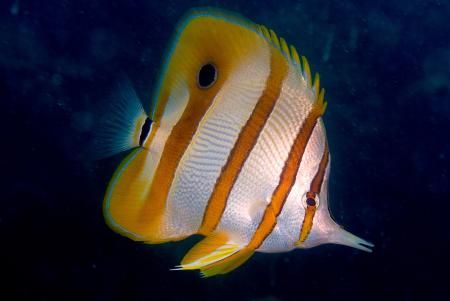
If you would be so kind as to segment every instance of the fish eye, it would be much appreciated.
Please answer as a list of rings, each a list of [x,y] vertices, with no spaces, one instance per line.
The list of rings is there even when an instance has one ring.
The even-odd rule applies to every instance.
[[[314,193],[308,192],[303,196],[302,203],[302,204],[305,209],[308,207],[316,207],[316,209],[319,205],[319,198],[318,194]]]
[[[316,206],[316,202],[314,198],[307,198],[306,203],[308,206]]]
[[[201,66],[199,71],[198,73],[197,82],[199,87],[203,89],[206,89],[210,87],[216,82],[217,78],[217,68],[214,64],[210,63],[208,63]]]

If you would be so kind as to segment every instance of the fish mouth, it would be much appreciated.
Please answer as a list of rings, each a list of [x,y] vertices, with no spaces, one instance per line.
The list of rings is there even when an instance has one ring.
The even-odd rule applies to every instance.
[[[339,228],[339,230],[333,233],[330,238],[329,242],[331,243],[343,245],[347,246],[367,252],[371,253],[373,250],[371,249],[375,246],[374,244],[355,235],[347,231],[342,228]]]

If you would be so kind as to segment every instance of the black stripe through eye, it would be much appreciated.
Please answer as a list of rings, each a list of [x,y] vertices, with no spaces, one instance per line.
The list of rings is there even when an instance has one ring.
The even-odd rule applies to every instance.
[[[151,119],[147,117],[141,129],[141,131],[139,141],[139,145],[142,146],[149,133],[150,129],[150,125],[151,125],[152,121]]]

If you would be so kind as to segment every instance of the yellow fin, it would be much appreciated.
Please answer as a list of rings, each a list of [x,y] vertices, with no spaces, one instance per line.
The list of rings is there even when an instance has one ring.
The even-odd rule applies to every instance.
[[[266,39],[270,41],[271,40],[269,31],[268,31],[267,27],[263,26],[265,25],[260,25],[260,30],[263,35]]]
[[[325,90],[326,89],[322,88],[316,101],[318,105],[320,108],[321,115],[323,115],[325,113],[328,103],[324,100]]]
[[[134,240],[157,243],[167,241],[165,237],[160,236],[159,227],[163,212],[160,208],[155,208],[150,215],[153,218],[141,219],[142,209],[147,202],[153,201],[148,198],[148,192],[151,184],[149,180],[148,172],[153,169],[155,164],[151,154],[147,149],[141,148],[137,148],[126,157],[119,166],[113,176],[110,182],[104,198],[103,209],[105,220],[112,229],[122,235],[130,238]]]
[[[217,262],[209,266],[207,266],[201,269],[201,273],[203,277],[209,277],[222,274],[225,274],[237,268],[247,261],[254,253],[252,249],[245,248],[235,253],[230,256],[225,258],[219,262]]]
[[[311,72],[309,64],[307,58],[304,56],[302,56],[303,67],[304,73],[304,77],[306,81],[309,88],[311,88],[312,84],[311,82],[312,80],[311,76]]]
[[[311,75],[311,70],[307,59],[304,55],[300,57],[297,51],[293,45],[288,45],[284,38],[280,37],[280,39],[275,32],[271,29],[269,29],[263,25],[257,25],[256,28],[261,33],[264,38],[281,52],[288,60],[292,64],[297,67],[298,71],[307,83],[308,88],[313,88],[313,79]],[[316,99],[319,97],[319,93],[320,89],[319,84],[319,77],[317,73],[314,80],[314,84]]]
[[[225,244],[226,244],[228,240],[228,236],[223,232],[217,232],[207,237],[198,243],[192,248],[189,251],[184,257],[181,262],[181,266],[188,266],[197,261],[207,256],[215,251]]]
[[[316,98],[317,99],[318,99],[320,91],[320,77],[319,73],[316,73],[315,76],[314,83],[314,87]]]
[[[240,244],[230,240],[227,234],[223,232],[219,232],[208,236],[193,247],[185,256],[182,260],[180,265],[175,267],[173,270],[194,270],[199,269],[203,276],[207,277],[219,274],[224,274],[234,269],[244,263],[253,253],[253,251],[249,252]]]
[[[295,47],[291,45],[290,46],[290,51],[292,60],[294,61],[296,65],[300,67],[301,66],[300,61],[300,59],[297,51]]]
[[[280,43],[281,49],[287,56],[288,57],[290,57],[290,53],[289,48],[284,38],[281,37],[280,39]]]
[[[275,46],[277,46],[278,49],[281,49],[280,45],[279,40],[275,32],[271,29],[270,28],[270,33],[271,39]]]

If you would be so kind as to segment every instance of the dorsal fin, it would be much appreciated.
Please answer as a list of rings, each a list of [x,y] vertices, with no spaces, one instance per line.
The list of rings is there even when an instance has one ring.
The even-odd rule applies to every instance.
[[[272,29],[268,29],[266,26],[258,24],[260,25],[256,25],[257,30],[269,43],[280,51],[297,70],[307,84],[308,88],[311,88],[314,92],[316,96],[316,99],[318,99],[320,92],[320,78],[319,73],[316,73],[314,77],[314,84],[313,79],[308,61],[305,56],[299,56],[299,55],[296,49],[293,45],[288,45],[288,44],[283,37],[278,37],[276,33]]]

